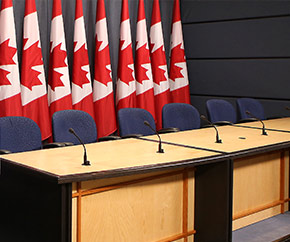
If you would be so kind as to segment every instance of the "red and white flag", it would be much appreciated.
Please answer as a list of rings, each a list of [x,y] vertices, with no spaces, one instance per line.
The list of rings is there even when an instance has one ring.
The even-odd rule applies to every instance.
[[[21,116],[22,114],[20,87],[19,70],[17,52],[17,48],[15,30],[14,18],[13,9],[13,5],[12,0],[2,0],[0,15],[0,117],[7,116]]]
[[[187,69],[184,48],[182,28],[180,13],[180,4],[179,0],[175,0],[174,3],[172,22],[171,42],[170,66],[169,74],[171,97],[171,101],[178,103],[190,103],[189,85]]]
[[[79,110],[84,111],[90,114],[94,119],[94,114],[93,99],[91,79],[87,46],[85,27],[83,13],[83,9],[82,0],[76,0],[75,14],[74,37],[74,44],[73,63],[72,86],[72,100],[73,108]]]
[[[117,128],[116,119],[114,99],[113,86],[111,71],[111,65],[109,47],[107,25],[105,7],[104,0],[98,0],[97,4],[96,25],[96,34],[95,43],[96,47],[95,52],[95,70],[93,86],[93,95],[95,115],[95,119],[97,127],[98,138],[106,136],[111,134],[115,132]]]
[[[162,109],[164,105],[170,102],[170,95],[168,75],[167,65],[164,44],[162,27],[161,20],[160,11],[159,0],[154,0],[153,3],[151,24],[150,33],[150,51],[151,55],[152,71],[154,84],[155,106],[155,110],[157,123],[156,126],[157,130],[162,129]]]
[[[23,34],[23,48],[22,55],[21,78],[21,95],[23,110],[23,116],[27,117],[35,121],[40,128],[42,136],[42,140],[46,139],[51,136],[51,125],[48,105],[46,84],[41,47],[39,31],[37,11],[36,10],[35,0],[26,0],[25,5],[25,12]]]
[[[132,48],[132,44],[130,24],[128,2],[128,0],[122,0],[122,10],[121,19],[120,34],[119,57],[118,68],[117,89],[116,94],[117,110],[124,108],[132,108],[136,107],[136,83],[134,69],[134,64]]]
[[[52,116],[54,112],[67,109],[72,109],[72,103],[70,83],[69,77],[69,73],[67,61],[67,56],[65,40],[64,27],[62,13],[61,0],[53,0],[52,19],[51,24],[50,47],[49,67],[48,88],[48,99],[50,107],[50,115]]]
[[[136,93],[137,107],[144,109],[150,112],[155,120],[154,92],[153,87],[152,69],[151,68],[150,54],[148,42],[146,21],[144,4],[144,0],[139,0],[138,16],[136,38],[136,43],[135,62],[136,84]]]

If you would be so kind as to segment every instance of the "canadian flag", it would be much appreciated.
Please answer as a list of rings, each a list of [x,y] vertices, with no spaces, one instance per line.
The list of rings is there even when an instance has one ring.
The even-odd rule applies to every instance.
[[[132,44],[130,24],[128,2],[128,0],[122,0],[122,11],[120,31],[119,59],[118,68],[117,90],[116,94],[117,110],[124,108],[132,108],[136,107],[136,85],[134,69],[134,65],[132,48]]]
[[[35,4],[35,0],[25,0],[25,11],[23,35],[23,48],[22,55],[21,78],[21,95],[23,110],[23,115],[35,121],[40,128],[42,136],[42,140],[46,139],[51,136],[51,124],[50,120],[47,96],[46,83],[43,62],[40,40],[38,21],[37,13]]]
[[[190,103],[189,85],[187,69],[185,57],[183,38],[182,27],[180,13],[180,4],[179,0],[175,0],[174,3],[172,22],[171,43],[170,42],[171,48],[170,61],[169,78],[170,82],[171,100],[172,102],[181,103]]]
[[[75,109],[84,111],[88,113],[94,118],[94,114],[93,99],[91,79],[87,47],[85,28],[83,13],[83,9],[82,0],[76,0],[75,14],[74,37],[74,44],[73,63],[72,86],[72,100],[73,108]]]
[[[17,46],[16,42],[15,29],[13,9],[13,5],[12,0],[2,0],[1,6],[0,17],[0,117],[7,116],[22,116],[22,110],[21,101],[19,72],[17,52]]]
[[[68,65],[67,64],[67,55],[65,41],[64,26],[63,22],[62,13],[61,0],[53,0],[52,19],[51,24],[50,47],[49,67],[48,90],[48,100],[50,107],[50,115],[52,116],[54,112],[67,109],[72,109],[72,102],[70,85]]]
[[[150,33],[150,51],[151,55],[152,71],[154,83],[155,106],[156,118],[157,122],[156,126],[157,130],[162,129],[162,109],[164,105],[170,102],[170,93],[169,86],[167,65],[165,52],[161,20],[160,11],[159,0],[154,0],[153,3],[151,24]]]
[[[97,127],[98,132],[98,138],[106,136],[111,134],[115,132],[117,128],[116,119],[114,99],[113,86],[111,71],[111,65],[109,47],[107,25],[105,7],[104,0],[98,0],[97,4],[96,25],[96,34],[95,43],[96,47],[95,52],[95,70],[93,86],[94,91],[93,96],[95,115],[95,119]]]
[[[145,15],[144,0],[139,0],[138,17],[137,25],[136,42],[135,62],[136,82],[136,93],[137,107],[140,108],[145,109],[151,113],[154,118],[155,118],[154,94],[152,72],[151,68],[150,53],[148,43],[147,32],[146,19]]]

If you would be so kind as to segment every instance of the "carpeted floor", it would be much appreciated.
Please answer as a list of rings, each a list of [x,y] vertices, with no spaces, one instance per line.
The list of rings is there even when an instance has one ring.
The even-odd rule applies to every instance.
[[[275,242],[286,242],[290,241],[290,237],[287,235],[290,235],[290,212],[286,212],[286,213],[278,215],[268,219],[259,222],[234,231],[232,235],[233,242]]]

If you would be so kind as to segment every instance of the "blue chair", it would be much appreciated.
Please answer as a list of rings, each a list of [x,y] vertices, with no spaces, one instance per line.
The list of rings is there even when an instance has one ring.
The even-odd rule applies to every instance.
[[[150,124],[153,129],[156,129],[156,127],[154,119],[151,113],[146,110],[139,108],[124,108],[119,110],[117,115],[119,124],[119,132],[121,137],[133,137],[145,135],[150,135],[154,134],[154,131],[144,124],[144,121],[146,121]]]
[[[68,131],[71,127],[75,132],[81,139],[85,143],[91,143],[97,141],[97,130],[95,122],[93,118],[87,113],[83,111],[77,110],[63,110],[54,113],[52,117],[52,130],[54,142],[70,142],[74,144],[80,144],[79,140],[71,133]]]
[[[247,114],[246,111],[248,111],[256,117],[262,120],[266,119],[265,118],[264,109],[260,102],[258,100],[251,98],[240,98],[236,100],[239,114],[241,120],[249,120],[254,117],[251,117],[253,116]]]
[[[26,117],[11,116],[7,117],[0,117],[0,145],[1,153],[9,153],[29,151],[41,149],[42,147],[41,132],[39,126],[32,120]]]
[[[196,129],[200,128],[200,115],[197,109],[193,106],[189,104],[181,103],[171,103],[163,106],[162,113],[162,119],[163,127],[164,129],[171,128],[178,128],[180,131]]]
[[[236,123],[237,121],[236,112],[232,104],[225,100],[219,99],[211,99],[206,102],[206,108],[209,119],[212,123],[220,125],[227,124]]]

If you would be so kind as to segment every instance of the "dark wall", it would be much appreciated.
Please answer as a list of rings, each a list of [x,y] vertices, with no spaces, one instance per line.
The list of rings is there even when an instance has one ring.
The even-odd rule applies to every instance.
[[[256,98],[262,102],[267,117],[285,115],[290,115],[285,106],[290,106],[290,1],[197,1],[181,0],[181,7],[185,47],[190,83],[191,102],[205,115],[205,101],[212,98],[220,98],[228,100],[236,107],[235,99],[241,97],[249,97]]]

